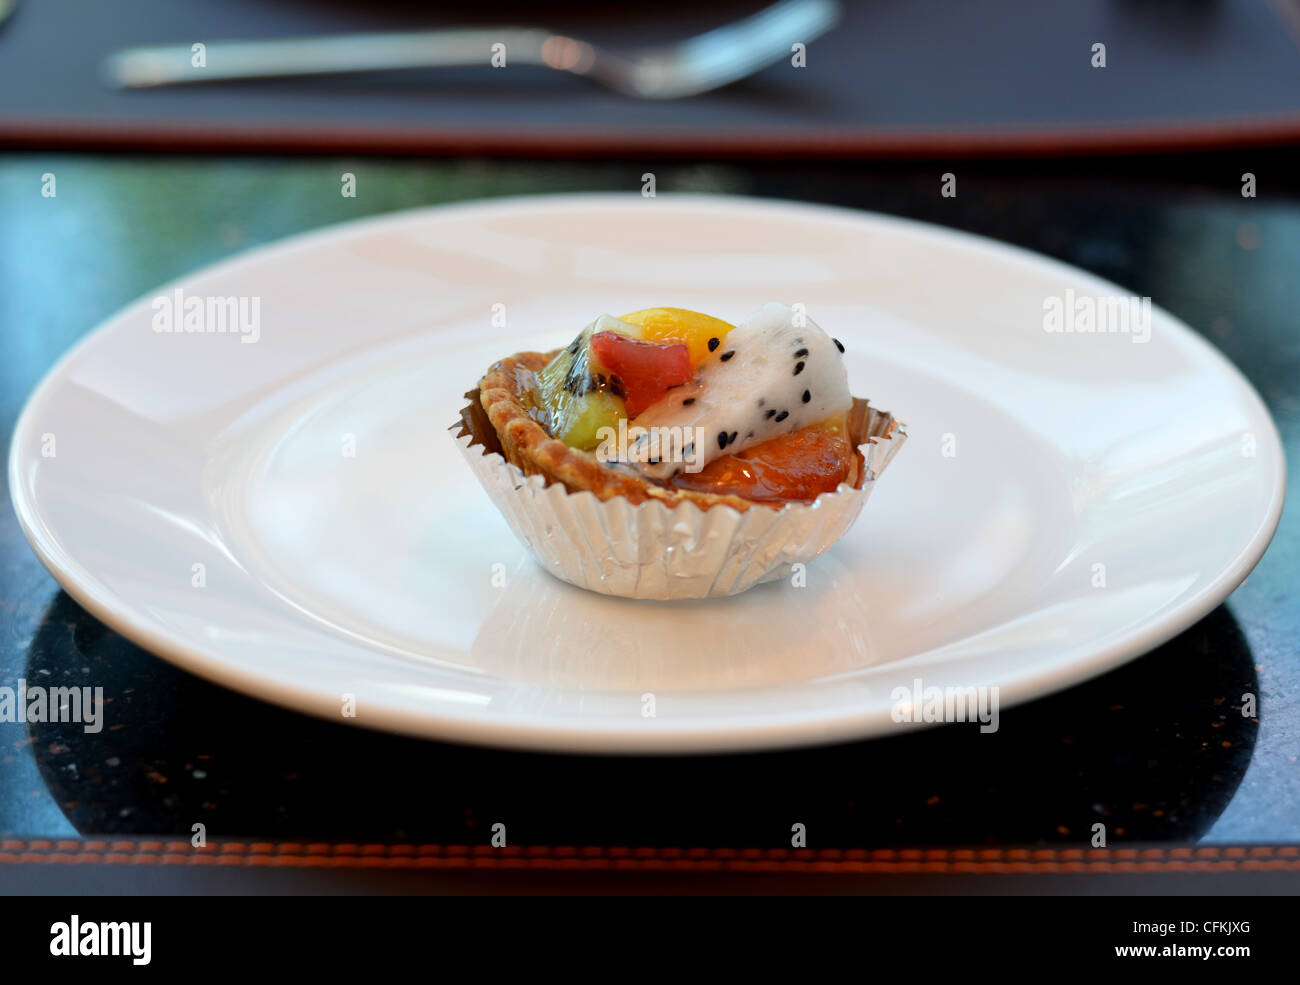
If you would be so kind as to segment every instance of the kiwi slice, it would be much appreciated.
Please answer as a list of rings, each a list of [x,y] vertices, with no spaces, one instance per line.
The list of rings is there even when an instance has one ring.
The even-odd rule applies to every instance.
[[[592,450],[600,444],[599,430],[603,427],[617,428],[619,420],[626,417],[626,409],[616,381],[592,371],[590,348],[591,327],[587,327],[569,346],[562,350],[537,374],[535,388],[536,403],[543,409],[550,434],[570,446],[582,450]]]

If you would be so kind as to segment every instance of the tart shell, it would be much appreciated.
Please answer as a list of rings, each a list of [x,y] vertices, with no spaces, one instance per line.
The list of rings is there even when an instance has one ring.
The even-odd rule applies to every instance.
[[[478,479],[524,545],[555,576],[585,589],[629,598],[678,599],[730,596],[790,573],[793,564],[808,562],[822,553],[852,526],[878,478],[907,437],[903,424],[856,397],[847,424],[854,450],[848,481],[811,501],[768,505],[729,495],[663,487],[646,479],[629,466],[603,462],[550,436],[523,399],[535,375],[556,353],[523,352],[493,364],[476,389],[466,393],[467,404],[450,430]]]

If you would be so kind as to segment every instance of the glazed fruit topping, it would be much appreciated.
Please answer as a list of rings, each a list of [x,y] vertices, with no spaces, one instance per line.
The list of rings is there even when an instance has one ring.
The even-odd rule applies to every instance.
[[[692,375],[688,346],[681,342],[658,343],[633,339],[611,332],[599,332],[591,336],[591,362],[598,379],[604,376],[623,393],[628,417],[634,419],[644,410],[665,397],[670,390],[690,380]]]
[[[848,479],[854,451],[846,434],[843,416],[765,441],[734,454],[728,454],[714,460],[700,472],[693,474],[682,472],[669,480],[669,486],[701,492],[735,495],[756,502],[773,503],[813,500],[821,493],[832,492]]]

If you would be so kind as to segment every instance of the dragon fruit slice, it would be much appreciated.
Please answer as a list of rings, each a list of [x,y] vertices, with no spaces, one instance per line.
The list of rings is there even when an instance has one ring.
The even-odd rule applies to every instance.
[[[706,442],[701,454],[693,451],[694,468],[702,468],[713,460],[821,421],[848,410],[852,403],[841,346],[812,321],[785,305],[771,302],[736,327],[700,366],[695,380],[675,390],[634,419],[635,426],[646,429],[703,428]],[[684,466],[678,461],[654,461],[637,465],[645,474],[657,479],[666,479]]]

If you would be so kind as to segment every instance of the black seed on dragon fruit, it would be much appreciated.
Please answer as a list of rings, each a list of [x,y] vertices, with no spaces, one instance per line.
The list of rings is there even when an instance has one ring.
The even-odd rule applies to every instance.
[[[809,403],[811,400],[811,390],[805,390],[802,395],[802,403]]]
[[[785,420],[789,415],[789,411],[783,411],[775,417],[775,421],[779,423]]]
[[[798,376],[802,372],[805,367],[805,362],[801,361],[795,364],[793,375]]]
[[[806,348],[802,348],[794,353],[794,358],[801,359],[807,357],[810,351]]]
[[[726,362],[732,358],[735,354],[735,350],[731,350],[722,354],[719,358],[722,362]]]
[[[714,337],[709,339],[707,344],[710,352],[712,352],[716,350],[720,344],[720,338]]]

